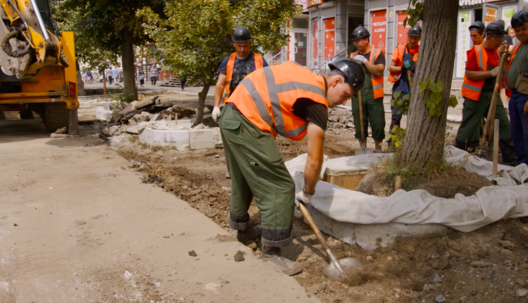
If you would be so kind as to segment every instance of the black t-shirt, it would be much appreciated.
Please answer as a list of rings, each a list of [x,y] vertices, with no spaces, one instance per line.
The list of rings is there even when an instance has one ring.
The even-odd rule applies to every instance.
[[[382,51],[378,57],[375,61],[374,64],[376,65],[381,64],[386,65],[386,60],[384,52]],[[370,60],[371,52],[364,54],[359,53],[357,54],[364,57],[368,60]]]
[[[313,123],[319,126],[324,131],[326,130],[328,119],[328,110],[326,106],[322,104],[313,101],[313,100],[306,98],[300,98],[294,103],[293,108],[293,113],[300,118]],[[325,87],[327,91],[327,83],[325,78]]]

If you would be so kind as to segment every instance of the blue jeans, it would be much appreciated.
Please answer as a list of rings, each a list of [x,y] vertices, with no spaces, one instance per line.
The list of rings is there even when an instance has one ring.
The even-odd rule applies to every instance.
[[[510,128],[511,136],[515,150],[517,154],[517,164],[528,163],[528,115],[524,115],[524,106],[528,99],[528,95],[521,94],[515,90],[512,90],[512,96],[509,102]]]

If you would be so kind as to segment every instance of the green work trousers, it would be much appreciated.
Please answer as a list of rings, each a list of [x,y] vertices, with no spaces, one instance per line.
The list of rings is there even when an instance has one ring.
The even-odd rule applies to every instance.
[[[481,93],[479,101],[474,101],[464,97],[463,119],[457,134],[456,141],[464,142],[479,141],[480,135],[481,120],[487,116],[493,93],[494,92],[485,91]],[[499,140],[511,140],[510,131],[510,123],[504,107],[499,98],[497,101],[495,119],[499,119]]]
[[[295,185],[281,157],[272,134],[263,132],[247,119],[231,104],[227,104],[223,109],[220,121],[220,129],[223,142],[228,170],[232,180],[230,203],[230,227],[237,230],[242,230],[249,226],[249,217],[248,210],[253,197],[260,211],[263,230],[262,239],[262,244],[268,247],[284,247],[291,243],[292,222],[295,204]]]
[[[383,98],[374,99],[372,82],[370,73],[367,71],[364,84],[361,90],[364,134],[366,139],[368,136],[368,125],[370,124],[372,131],[372,137],[376,140],[383,140],[385,137],[385,114],[383,102]],[[361,126],[359,110],[359,99],[353,96],[352,101],[352,110],[355,128],[355,138],[359,140],[361,139]]]

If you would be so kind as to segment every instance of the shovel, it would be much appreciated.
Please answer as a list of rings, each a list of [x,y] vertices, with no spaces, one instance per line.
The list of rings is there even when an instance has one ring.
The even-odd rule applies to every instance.
[[[361,136],[361,140],[360,144],[361,148],[360,150],[356,150],[355,153],[356,155],[365,154],[371,154],[373,153],[371,149],[367,149],[366,147],[366,143],[364,131],[363,119],[362,100],[361,93],[359,90],[358,94],[359,104],[360,125]]]
[[[331,250],[323,236],[321,232],[315,223],[311,215],[306,207],[303,203],[299,201],[299,208],[302,214],[310,226],[321,245],[325,251],[331,263],[325,267],[323,273],[328,277],[337,281],[348,283],[352,277],[348,274],[355,270],[359,270],[363,268],[362,263],[356,259],[351,257],[338,260],[333,254]]]

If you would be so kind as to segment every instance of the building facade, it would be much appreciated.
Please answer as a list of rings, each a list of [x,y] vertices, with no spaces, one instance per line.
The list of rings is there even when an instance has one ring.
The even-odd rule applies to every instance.
[[[405,12],[409,4],[409,0],[294,0],[299,4],[303,5],[303,15],[293,19],[290,43],[285,50],[287,59],[292,60],[307,67],[315,72],[325,73],[327,63],[339,58],[348,57],[355,49],[351,40],[351,35],[354,29],[360,26],[367,28],[371,34],[371,44],[385,52],[388,66],[392,54],[397,45],[407,42],[407,33],[409,26],[403,29],[403,22],[407,16]],[[466,52],[472,46],[468,30],[469,25],[475,21],[482,21],[487,23],[500,19],[504,20],[507,26],[514,12],[522,9],[525,0],[460,0],[459,4],[456,58],[454,63],[455,69],[454,78],[459,79],[463,78],[465,68]]]

